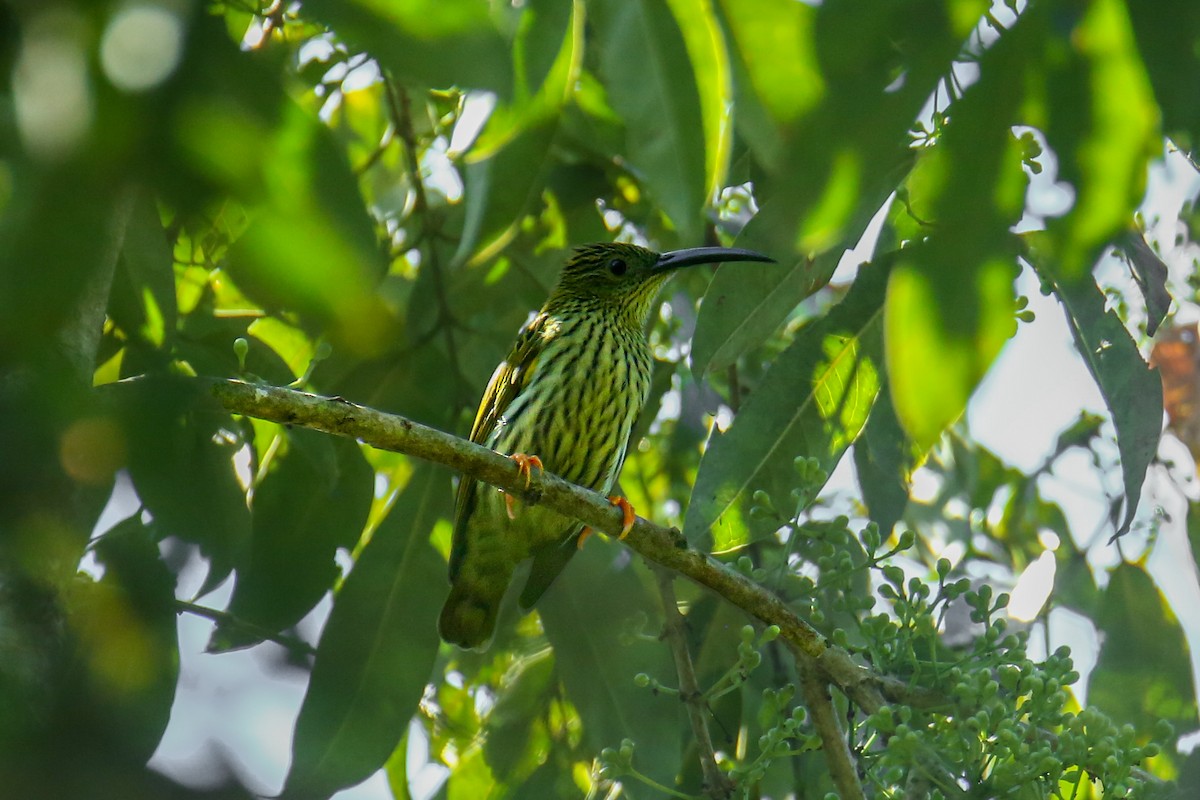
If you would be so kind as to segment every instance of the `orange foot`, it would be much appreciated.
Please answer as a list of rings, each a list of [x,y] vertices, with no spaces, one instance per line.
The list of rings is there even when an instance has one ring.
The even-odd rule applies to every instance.
[[[608,500],[613,505],[622,510],[623,520],[622,530],[618,538],[622,540],[626,537],[632,528],[636,518],[636,515],[633,507],[625,498],[618,496],[609,496]],[[592,533],[592,527],[585,527],[581,532],[577,544],[578,549],[582,549],[585,541]]]
[[[508,457],[516,463],[518,468],[518,473],[525,476],[525,485],[527,489],[530,485],[531,479],[531,472],[533,467],[543,470],[543,465],[539,457],[535,455],[530,456],[519,452]],[[516,517],[514,506],[514,497],[509,494],[505,494],[505,502],[507,515],[509,519],[515,519]]]

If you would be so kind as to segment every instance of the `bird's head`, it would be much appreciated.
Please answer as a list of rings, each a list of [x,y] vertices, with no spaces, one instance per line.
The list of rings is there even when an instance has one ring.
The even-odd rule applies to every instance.
[[[578,247],[563,269],[547,306],[574,305],[611,309],[639,325],[644,324],[658,291],[676,269],[699,264],[733,261],[749,261],[772,262],[771,258],[752,251],[734,248],[702,247],[660,253],[629,243],[596,243]]]

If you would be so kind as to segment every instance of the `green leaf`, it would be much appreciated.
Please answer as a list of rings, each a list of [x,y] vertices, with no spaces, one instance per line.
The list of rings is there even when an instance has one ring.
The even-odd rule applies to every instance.
[[[1016,251],[1008,230],[1022,218],[1027,180],[1022,165],[1022,148],[1010,131],[1019,104],[1030,26],[1019,22],[982,56],[980,80],[952,105],[949,120],[940,127],[935,144],[925,148],[907,182],[904,211],[920,224],[924,240],[903,249],[888,289],[886,335],[889,385],[897,417],[919,449],[927,449],[966,408],[967,401],[1016,327],[1014,281],[1017,274]],[[906,224],[898,207],[894,227]]]
[[[225,579],[249,538],[251,525],[244,492],[235,473],[233,458],[239,446],[233,433],[239,429],[227,412],[219,408],[195,381],[156,376],[133,384],[119,384],[114,388],[129,450],[129,473],[142,503],[154,518],[154,525],[160,536],[175,536],[198,545],[211,564],[201,595]]]
[[[253,533],[246,563],[238,568],[238,578],[228,611],[235,617],[274,632],[293,626],[330,590],[339,573],[333,557],[338,548],[353,549],[366,523],[374,488],[374,475],[356,442],[296,428],[287,432],[290,445],[286,454],[272,458],[266,477],[255,487],[253,509]],[[217,626],[208,649],[218,651],[258,643],[259,639],[251,638],[239,630]]]
[[[388,265],[346,157],[324,125],[297,105],[288,106],[281,125],[273,134],[272,157],[264,166],[265,199],[250,212],[251,224],[230,249],[227,266],[239,289],[268,310],[283,309],[300,312],[307,322],[321,326],[340,344],[357,353],[372,353],[382,347],[392,333],[391,315],[375,290]]]
[[[817,457],[823,469],[831,473],[845,450],[859,434],[879,390],[883,323],[882,304],[890,261],[864,266],[847,297],[824,317],[801,329],[787,349],[777,358],[726,434],[714,434],[701,462],[685,520],[684,534],[692,544],[721,553],[747,544],[750,532],[740,521],[748,497],[771,475],[784,475],[794,483],[793,462],[797,456]],[[787,497],[788,484],[772,486],[771,496]]]
[[[623,626],[638,612],[658,619],[659,604],[648,595],[621,550],[591,541],[573,560],[567,573],[547,590],[538,607],[547,637],[554,648],[558,673],[583,722],[585,741],[597,751],[605,747],[617,747],[625,737],[635,741],[634,765],[642,772],[667,785],[673,785],[681,760],[681,709],[677,699],[655,694],[634,684],[634,676],[643,672],[671,685],[675,684],[673,664],[665,644],[640,640],[627,645],[619,642]]]
[[[1135,280],[1145,300],[1147,317],[1146,326],[1146,335],[1153,336],[1169,311],[1172,299],[1167,287],[1168,268],[1161,258],[1147,243],[1141,232],[1129,231],[1117,245],[1117,251],[1129,265]]]
[[[858,199],[856,209],[844,232],[845,240],[815,258],[786,256],[793,251],[794,232],[784,226],[774,225],[773,204],[749,222],[736,243],[740,246],[776,256],[783,264],[752,263],[720,264],[707,290],[698,315],[690,356],[693,373],[698,376],[726,368],[777,330],[800,302],[828,283],[842,257],[844,247],[856,243],[910,164],[912,159],[905,158],[898,169],[883,172]]]
[[[138,513],[118,523],[95,542],[93,551],[105,574],[98,582],[82,581],[69,593],[69,621],[80,643],[90,696],[84,706],[97,705],[90,712],[106,720],[125,754],[139,764],[152,755],[168,723],[179,672],[178,640],[176,627],[175,578],[162,559],[155,536]]]
[[[826,84],[814,45],[817,11],[815,7],[789,0],[721,0],[724,15],[756,95],[777,122],[786,124],[800,119],[820,102],[826,90]]]
[[[705,160],[705,197],[713,199],[724,185],[732,142],[731,129],[732,90],[730,64],[722,30],[714,15],[710,0],[666,0],[681,32],[692,68],[698,91],[702,125]]]
[[[306,0],[303,10],[336,30],[339,37],[368,52],[400,79],[438,89],[455,87],[489,89],[506,98],[512,95],[512,65],[508,52],[508,44],[498,29],[486,3],[415,0],[392,2],[385,0]]]
[[[431,576],[442,575],[445,563],[429,543],[431,529],[450,515],[450,495],[444,476],[431,466],[419,465],[382,525],[377,529],[339,591],[319,645],[311,679],[296,725],[292,763],[282,796],[292,798],[323,797],[360,782],[382,766],[401,739],[424,691],[439,644],[435,621],[446,591],[440,580],[431,584]]]
[[[114,280],[114,290],[110,296],[110,313],[127,335],[135,335],[151,345],[162,346],[174,338],[178,315],[177,311],[173,257],[154,199],[146,192],[140,192],[134,204],[125,233],[119,268]]]
[[[551,149],[557,132],[557,122],[549,121],[520,132],[487,158],[478,161],[468,160],[464,167],[464,191],[465,217],[463,230],[455,260],[478,264],[492,257],[512,240],[518,231],[522,218],[532,210],[543,189],[552,163]]]
[[[1195,720],[1197,708],[1188,646],[1180,624],[1150,577],[1141,566],[1123,562],[1113,573],[1103,593],[1095,620],[1104,639],[1089,687],[1089,700],[1119,721],[1132,723],[1143,731],[1150,731],[1159,720]]]
[[[550,743],[535,740],[531,730],[543,716],[555,690],[555,662],[553,649],[546,649],[529,656],[518,659],[508,671],[503,680],[497,701],[485,720],[483,755],[493,774],[506,783],[523,777],[520,773],[530,774],[544,755],[543,748]]]
[[[1101,391],[1115,425],[1125,491],[1125,512],[1115,536],[1124,535],[1132,522],[1137,509],[1146,472],[1156,453],[1161,432],[1163,401],[1162,384],[1157,371],[1149,368],[1131,337],[1114,310],[1106,308],[1106,296],[1090,278],[1081,284],[1062,282],[1055,277],[1054,269],[1042,265],[1039,270],[1044,279],[1054,281],[1054,289],[1063,307],[1078,350]]]
[[[513,45],[513,58],[517,73],[517,86],[513,101],[495,106],[467,155],[468,164],[488,158],[522,131],[547,123],[557,117],[574,92],[581,68],[584,50],[585,5],[581,2],[564,3],[557,0],[533,0],[525,6]]]
[[[627,159],[635,171],[644,180],[654,198],[674,224],[682,242],[694,242],[699,240],[701,212],[709,199],[706,195],[704,122],[694,73],[682,34],[666,5],[655,0],[602,0],[591,5],[599,64],[599,75],[608,92],[608,99],[625,122]]]
[[[1048,238],[1053,244],[1060,274],[1065,280],[1080,281],[1091,269],[1100,250],[1130,226],[1133,212],[1143,198],[1148,161],[1162,151],[1157,109],[1145,67],[1136,48],[1126,3],[1121,0],[1099,0],[1088,4],[1069,35],[1071,46],[1059,46],[1063,19],[1043,7],[1033,17],[1053,33],[1048,33],[1052,46],[1045,55],[1045,69],[1035,75],[1043,84],[1029,90],[1042,109],[1031,104],[1031,112],[1045,114],[1045,123],[1034,118],[1031,123],[1043,128],[1050,146],[1060,155],[1060,178],[1075,187],[1075,203],[1067,215],[1047,221]]]
[[[903,516],[908,505],[911,473],[916,465],[912,444],[900,425],[892,405],[890,393],[884,385],[870,413],[866,426],[854,449],[855,464],[858,481],[871,520],[877,524],[884,541],[888,539],[894,526]]]
[[[1200,54],[1195,47],[1196,32],[1200,30],[1200,6],[1193,4],[1180,5],[1168,0],[1140,0],[1124,4],[1130,17],[1140,57],[1143,61],[1162,115],[1162,124],[1168,136],[1183,139],[1184,149],[1193,149],[1200,144]]]

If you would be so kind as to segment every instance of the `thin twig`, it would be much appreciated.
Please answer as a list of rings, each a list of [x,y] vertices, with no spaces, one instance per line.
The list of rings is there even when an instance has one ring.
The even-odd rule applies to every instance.
[[[863,800],[864,793],[847,739],[840,726],[838,716],[833,704],[828,684],[806,655],[794,650],[801,689],[810,718],[822,742],[822,748],[830,774],[841,800]]]
[[[667,570],[655,569],[664,615],[664,636],[670,647],[678,676],[680,697],[685,706],[697,748],[703,782],[703,794],[714,800],[725,800],[732,796],[734,785],[728,776],[718,767],[706,715],[708,707],[699,687],[693,664],[687,644],[684,618],[679,610],[673,584],[674,574]]]
[[[227,612],[176,599],[175,604],[177,613],[188,613],[211,620],[223,626],[241,630],[259,639],[277,644],[294,654],[308,656],[315,656],[316,650],[313,646],[298,638],[284,635],[247,621]]]
[[[397,135],[403,144],[415,195],[414,214],[419,214],[422,237],[428,241],[422,268],[430,271],[438,306],[438,324],[444,336],[448,360],[456,386],[455,393],[457,398],[465,387],[465,381],[460,366],[454,334],[455,319],[450,307],[443,269],[437,246],[437,227],[432,219],[421,171],[417,142],[412,122],[412,104],[407,90],[390,79],[385,77],[385,87]]]

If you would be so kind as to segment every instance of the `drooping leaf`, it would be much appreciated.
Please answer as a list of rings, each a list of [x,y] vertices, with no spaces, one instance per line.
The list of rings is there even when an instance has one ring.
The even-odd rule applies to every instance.
[[[373,473],[357,443],[301,429],[287,432],[291,444],[285,456],[272,458],[267,475],[254,489],[252,539],[245,563],[239,566],[237,582],[228,610],[234,616],[269,631],[283,630],[299,621],[331,589],[338,572],[333,556],[339,547],[352,550],[366,522],[374,487]],[[208,649],[221,650],[257,643],[242,630],[218,625]]]
[[[882,303],[891,259],[863,268],[847,297],[825,317],[802,328],[788,348],[777,358],[728,431],[714,435],[701,462],[685,520],[684,532],[690,542],[722,553],[748,543],[749,531],[740,521],[747,499],[771,474],[793,476],[792,463],[796,457],[815,457],[828,473],[861,431],[880,386],[883,322]],[[787,496],[788,485],[775,485],[781,499]]]
[[[1196,718],[1197,705],[1190,664],[1189,649],[1180,624],[1151,578],[1141,566],[1123,562],[1113,573],[1101,597],[1095,621],[1104,639],[1089,687],[1089,702],[1097,704],[1118,721],[1132,723],[1145,732],[1149,730],[1160,720],[1191,720]]]
[[[1147,313],[1146,328],[1147,335],[1154,336],[1159,326],[1168,314],[1172,300],[1166,284],[1168,277],[1168,268],[1161,258],[1146,242],[1144,237],[1135,230],[1127,233],[1117,245],[1118,251],[1130,266],[1135,280],[1145,300]]]
[[[702,124],[705,161],[704,173],[705,179],[704,187],[705,197],[713,198],[724,185],[732,141],[731,120],[732,91],[729,60],[722,30],[714,15],[711,0],[668,0],[668,4],[683,37],[697,87]]]
[[[1125,511],[1116,532],[1118,536],[1127,531],[1136,513],[1146,472],[1156,453],[1162,427],[1163,399],[1162,384],[1156,370],[1149,369],[1137,347],[1114,310],[1106,308],[1105,294],[1088,278],[1081,284],[1059,281],[1055,276],[1055,267],[1035,264],[1043,278],[1054,282],[1055,291],[1063,307],[1078,350],[1097,384],[1112,417],[1116,431],[1125,491]]]
[[[359,783],[383,765],[404,734],[426,685],[439,644],[435,620],[446,591],[430,579],[444,571],[444,562],[428,542],[431,529],[450,514],[450,495],[445,478],[429,465],[418,466],[382,525],[376,530],[339,591],[319,645],[311,679],[296,725],[292,763],[282,795],[289,798],[325,797],[338,790]]]
[[[674,674],[668,648],[641,639],[625,645],[619,641],[622,629],[636,613],[655,615],[659,604],[647,594],[628,560],[612,548],[591,541],[573,560],[568,572],[551,586],[537,606],[547,635],[554,648],[558,673],[583,722],[585,740],[596,749],[618,746],[627,737],[638,743],[633,762],[640,771],[667,785],[673,784],[681,759],[681,720],[679,702],[634,685],[634,675],[670,676]]]
[[[706,197],[704,123],[693,70],[683,36],[667,5],[653,0],[603,0],[591,6],[597,41],[599,76],[607,89],[609,101],[625,123],[627,153],[631,167],[643,178],[658,205],[668,214],[683,242],[696,242]]]

